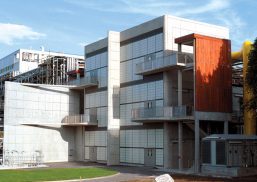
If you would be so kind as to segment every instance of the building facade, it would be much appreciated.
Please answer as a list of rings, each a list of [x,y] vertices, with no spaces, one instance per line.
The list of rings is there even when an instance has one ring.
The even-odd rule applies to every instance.
[[[33,89],[34,96],[30,98],[21,97],[20,102],[29,107],[22,109],[21,116],[10,114],[19,108],[16,104],[11,104],[10,95],[5,98],[5,107],[9,112],[5,112],[6,124],[4,146],[5,150],[19,150],[25,139],[17,136],[19,132],[24,135],[22,130],[32,134],[26,137],[27,147],[23,147],[23,151],[41,150],[44,156],[44,162],[73,160],[101,162],[110,165],[136,165],[155,166],[168,169],[190,169],[198,172],[200,164],[200,138],[215,133],[228,133],[228,123],[231,119],[231,78],[228,76],[232,69],[225,61],[230,59],[229,29],[223,27],[171,16],[165,15],[121,32],[109,31],[106,38],[85,46],[85,82],[63,88],[49,86],[8,83],[7,91],[11,94],[18,94],[18,90],[13,90],[13,86],[30,93]],[[45,107],[41,108],[39,100],[41,94],[48,94],[59,99],[46,101]],[[36,114],[31,116],[27,115],[32,108],[37,114],[49,110],[50,114],[48,118],[38,119]],[[31,137],[37,133],[42,133],[42,138],[35,139]],[[46,146],[38,142],[49,140]],[[47,137],[50,132],[54,143]],[[60,127],[57,129],[50,128],[54,125]],[[64,95],[58,96],[59,91]],[[222,66],[222,70],[217,69]],[[16,121],[17,116],[20,121]],[[58,155],[59,151],[63,155]]]

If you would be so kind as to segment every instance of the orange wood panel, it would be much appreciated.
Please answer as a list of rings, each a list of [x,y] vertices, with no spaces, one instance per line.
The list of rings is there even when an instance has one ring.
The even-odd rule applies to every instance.
[[[232,73],[231,66],[231,48],[229,40],[221,39],[214,38],[205,36],[198,35],[194,36],[195,40],[195,95],[195,111],[220,112],[231,112],[232,108],[232,81],[231,77]]]

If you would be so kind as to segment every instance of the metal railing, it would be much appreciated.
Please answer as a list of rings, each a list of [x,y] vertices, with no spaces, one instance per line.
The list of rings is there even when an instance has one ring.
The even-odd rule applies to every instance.
[[[144,108],[140,108],[132,109],[132,120],[145,119],[150,119],[154,118],[159,119],[168,119],[177,118],[181,118],[189,116],[193,116],[193,107],[191,106],[173,106],[171,107],[160,107]]]
[[[29,152],[21,151],[21,152],[14,150],[10,151],[6,150],[5,152],[4,150],[4,157],[2,157],[2,165],[11,167],[14,166],[29,166],[27,167],[35,166],[39,166],[43,161],[43,155],[41,151],[37,150],[33,152]]]
[[[180,64],[186,65],[190,63],[193,63],[193,55],[188,53],[173,53],[173,54],[166,56],[158,58],[147,60],[146,60],[143,62],[136,64],[136,73],[138,74],[144,72],[153,70],[158,69],[164,68],[169,66],[178,65],[182,65]]]
[[[67,83],[69,85],[81,86],[84,85],[96,85],[98,84],[98,80],[97,77],[87,76],[85,77],[83,77],[79,79],[72,80]]]
[[[93,125],[97,125],[97,119],[96,115],[89,115],[83,114],[80,114],[76,115],[71,115],[65,116],[63,120],[62,119],[62,124],[69,124],[73,125],[78,124],[84,124]]]

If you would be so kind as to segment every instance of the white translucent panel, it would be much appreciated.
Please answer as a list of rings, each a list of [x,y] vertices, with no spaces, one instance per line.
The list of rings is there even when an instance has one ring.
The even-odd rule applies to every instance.
[[[90,63],[91,65],[91,58],[86,58],[85,65],[85,70],[88,71],[92,68],[89,67],[91,67]]]
[[[90,132],[85,132],[85,146],[89,146],[89,140],[90,142],[89,136],[90,138],[89,133]]]
[[[149,54],[155,52],[155,36],[150,36],[152,37],[147,38],[147,54]]]
[[[95,131],[95,146],[106,146],[106,139],[107,141],[106,136],[106,131]]]
[[[124,83],[125,81],[125,70],[126,68],[125,67],[126,63],[125,62],[121,62],[120,65],[120,83]]]
[[[99,55],[96,55],[95,64],[95,68],[97,68],[95,69],[100,68],[101,62],[101,54],[97,54]]]
[[[129,61],[128,62],[127,67],[128,65],[127,70],[127,75],[128,73],[127,77],[127,80],[128,82],[133,80],[133,73],[132,75],[133,69],[133,61],[131,60]]]
[[[139,130],[139,139],[138,137],[139,143],[139,147],[147,147],[147,130]]]
[[[155,82],[149,82],[147,85],[148,89],[147,87],[147,100],[154,100],[155,98],[156,93],[155,86]]]
[[[108,108],[107,107],[103,107],[105,108],[102,108],[102,126],[105,127],[107,126],[107,119],[108,121],[107,116],[107,112]]]
[[[89,115],[89,113],[90,109],[85,109],[85,115]]]
[[[125,135],[126,143],[126,147],[132,147],[133,143],[133,135],[132,130],[126,130],[125,133],[126,137]]]
[[[94,131],[90,131],[89,134],[89,146],[94,146],[95,144],[95,132]]]
[[[102,134],[100,134],[101,136],[101,144],[102,146],[106,146],[107,144],[107,133],[108,132],[104,131],[99,132]]]
[[[147,39],[144,39],[140,41],[140,56],[143,56],[147,54]]]
[[[122,87],[124,88],[120,88],[120,104],[127,102],[126,101],[126,87]]]
[[[95,131],[94,134],[95,132],[94,137],[95,135],[95,140],[94,145],[97,146],[101,146],[100,143],[100,139],[101,135],[100,137],[100,131]]]
[[[163,50],[163,33],[159,33],[161,34],[157,34],[156,37],[156,52],[162,50]]]
[[[163,51],[155,53],[157,59],[158,58],[162,58],[163,56]]]
[[[146,130],[133,130],[133,147],[147,147],[147,134]]]
[[[132,59],[133,50],[132,49],[132,44],[131,43],[127,45],[126,54],[127,55],[126,60]]]
[[[147,84],[145,83],[146,84],[141,84],[140,87],[140,101],[146,101],[147,99],[147,93],[146,95],[147,91]]]
[[[163,149],[156,149],[156,165],[162,166],[163,164]]]
[[[133,139],[133,143],[132,146],[135,147],[140,147],[139,140],[139,134],[140,130],[132,130]]]
[[[127,82],[129,79],[128,80],[129,75],[128,68],[128,61],[124,62],[123,61],[124,70],[123,68],[123,73],[120,74],[123,74],[123,82]]]
[[[106,147],[97,147],[97,160],[104,161],[106,161]]]
[[[121,164],[122,162],[126,162],[126,149],[124,148],[120,148],[120,160]]]
[[[98,92],[94,93],[94,95],[95,107],[99,107],[100,105],[100,92]]]
[[[133,148],[132,153],[132,163],[138,163],[136,164],[140,163],[140,160],[139,149],[135,148]]]
[[[103,52],[105,53],[102,53],[102,57],[103,61],[101,62],[104,63],[100,65],[103,66],[101,67],[106,66],[108,65],[108,56],[107,52]]]
[[[127,125],[130,125],[131,123],[131,116],[132,104],[126,104],[126,110],[125,121]]]
[[[106,125],[106,119],[104,115],[105,114],[104,111],[105,108],[104,108],[100,107],[102,108],[97,108],[97,113],[98,127],[105,127]]]
[[[125,117],[126,113],[126,106],[124,105],[120,105],[120,125],[122,126],[126,125]]]
[[[85,159],[88,160],[89,160],[89,147],[85,147]]]
[[[155,130],[153,129],[149,129],[151,130],[147,130],[147,147],[149,148],[152,147],[150,148],[155,148]]]
[[[125,49],[126,47],[125,46],[121,46],[120,49],[120,61],[122,61],[126,60],[126,58],[125,55],[126,57],[125,52],[126,50]]]
[[[132,163],[133,161],[133,149],[131,148],[126,148],[126,160],[124,160],[128,163]]]
[[[154,82],[156,83],[155,87],[156,85],[156,99],[162,99],[163,97],[163,80],[158,81]]]
[[[163,106],[163,100],[156,100],[156,106],[158,107],[159,106]]]
[[[100,105],[103,106],[107,106],[107,92],[106,91],[102,91],[101,93],[100,91]]]
[[[133,55],[132,58],[140,57],[139,56],[139,41],[135,41],[137,42],[133,42],[132,45],[132,51]]]
[[[144,164],[144,149],[141,148],[137,150],[139,150],[139,164]]]
[[[91,67],[92,71],[94,69],[96,69],[96,57],[97,55],[90,57],[92,58],[91,61]]]
[[[98,108],[96,109],[97,111],[97,115],[96,115],[98,123],[98,127],[101,127],[102,123],[102,108]]]
[[[124,45],[123,47],[122,45],[122,52],[123,50],[122,54],[124,54],[123,57],[123,61],[126,60],[128,60],[129,54],[128,56],[129,52],[128,54],[129,51],[128,48],[129,50],[128,45]]]
[[[139,90],[140,92],[139,87],[138,85],[135,85],[131,88],[133,88],[133,102],[138,102],[140,99],[140,95]]]
[[[144,61],[144,59],[142,56],[141,58],[133,59],[133,63],[132,78],[134,80],[138,80],[143,78],[143,76],[142,75],[138,75],[136,74],[137,72],[137,64],[138,64]]]
[[[120,147],[125,147],[126,145],[126,139],[125,136],[126,138],[125,131],[125,130],[120,130]]]
[[[127,87],[126,92],[126,102],[129,103],[133,102],[133,91],[132,86],[128,86],[130,87]]]
[[[163,148],[163,129],[156,129],[156,148]]]

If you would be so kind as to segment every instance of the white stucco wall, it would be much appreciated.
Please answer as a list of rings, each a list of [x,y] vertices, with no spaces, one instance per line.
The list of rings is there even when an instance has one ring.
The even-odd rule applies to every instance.
[[[42,161],[47,162],[64,161],[73,160],[75,147],[74,141],[75,139],[75,128],[71,127],[62,127],[55,124],[61,123],[61,122],[64,117],[70,114],[77,114],[79,111],[79,97],[76,93],[71,91],[67,88],[50,86],[38,87],[24,86],[19,83],[11,82],[6,82],[5,93],[5,109],[4,116],[5,120],[4,125],[4,150],[12,151],[15,150],[19,153],[23,151],[28,154],[38,150],[42,152],[44,157]],[[28,126],[23,124],[41,124],[45,126]]]

